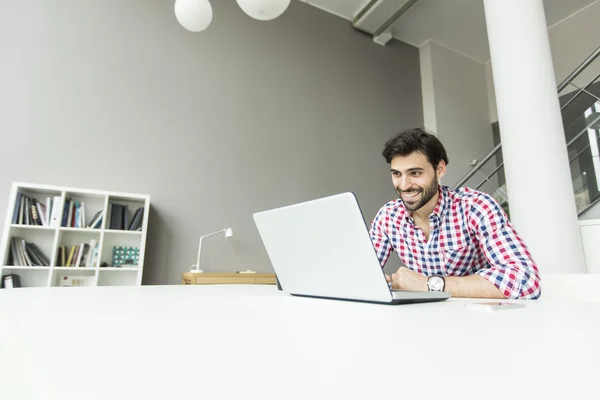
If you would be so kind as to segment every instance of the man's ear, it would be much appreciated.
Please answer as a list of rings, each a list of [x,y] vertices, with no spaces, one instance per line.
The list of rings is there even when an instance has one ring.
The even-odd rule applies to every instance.
[[[440,179],[445,175],[446,171],[446,163],[442,160],[441,159],[436,168],[436,170],[438,179]]]

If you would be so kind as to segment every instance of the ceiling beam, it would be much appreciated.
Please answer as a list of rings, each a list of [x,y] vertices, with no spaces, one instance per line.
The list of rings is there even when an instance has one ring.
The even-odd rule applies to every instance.
[[[352,21],[354,28],[361,31],[369,34],[373,36],[375,42],[384,45],[392,38],[391,33],[391,28],[398,20],[402,16],[420,0],[372,0],[363,7]]]

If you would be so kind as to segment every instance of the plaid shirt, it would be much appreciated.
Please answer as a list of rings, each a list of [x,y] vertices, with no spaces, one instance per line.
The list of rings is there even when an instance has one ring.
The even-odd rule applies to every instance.
[[[540,296],[540,281],[537,267],[523,241],[519,236],[505,213],[492,196],[466,187],[454,191],[444,186],[440,186],[440,195],[437,204],[429,218],[430,236],[428,241],[422,230],[416,226],[411,214],[406,209],[400,199],[391,201],[382,207],[372,222],[370,233],[374,246],[382,267],[386,264],[391,252],[395,250],[404,264],[413,270],[423,275],[462,276],[478,274],[490,281],[509,299],[526,298],[535,299]]]

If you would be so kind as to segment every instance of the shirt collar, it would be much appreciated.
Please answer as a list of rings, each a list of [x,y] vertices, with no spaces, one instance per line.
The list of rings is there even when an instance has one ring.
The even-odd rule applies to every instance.
[[[448,188],[440,185],[439,188],[439,194],[438,201],[430,217],[433,216],[437,216],[438,219],[441,220],[446,210],[449,197]]]

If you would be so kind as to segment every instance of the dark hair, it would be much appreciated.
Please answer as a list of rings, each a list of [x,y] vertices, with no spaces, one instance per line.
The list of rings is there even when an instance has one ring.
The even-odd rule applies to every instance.
[[[449,162],[445,149],[441,142],[433,135],[420,128],[413,128],[399,133],[386,142],[382,155],[389,164],[396,155],[406,156],[414,152],[419,152],[425,155],[432,166],[436,168],[442,159],[447,165]]]

